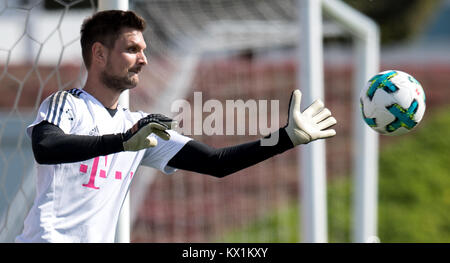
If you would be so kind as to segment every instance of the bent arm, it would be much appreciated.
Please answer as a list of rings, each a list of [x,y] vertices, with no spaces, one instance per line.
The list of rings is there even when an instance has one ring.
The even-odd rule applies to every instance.
[[[229,147],[219,148],[217,149],[200,142],[193,140],[189,142],[169,161],[168,165],[175,168],[211,175],[217,177],[223,177],[238,171],[256,164],[267,159],[294,147],[284,128],[279,130],[279,138],[278,143],[272,146],[262,146],[260,140]]]
[[[119,135],[114,135],[92,136],[65,134],[61,128],[46,121],[43,121],[34,127],[33,126],[32,137],[32,148],[36,161],[40,164],[46,164],[69,163],[87,160],[98,156],[102,156],[118,152],[123,151],[122,137]]]

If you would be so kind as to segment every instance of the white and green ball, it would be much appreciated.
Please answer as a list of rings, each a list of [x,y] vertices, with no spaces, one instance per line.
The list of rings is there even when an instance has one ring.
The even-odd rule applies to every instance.
[[[404,72],[396,70],[388,70],[380,73],[371,78],[366,85],[361,91],[360,96],[360,103],[363,120],[373,129],[380,134],[389,135],[401,135],[407,133],[416,127],[423,117],[426,109],[426,99],[424,91],[420,83],[412,76]]]

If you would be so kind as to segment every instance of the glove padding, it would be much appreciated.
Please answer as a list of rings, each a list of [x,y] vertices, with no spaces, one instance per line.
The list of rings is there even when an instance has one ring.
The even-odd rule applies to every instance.
[[[286,131],[294,146],[301,144],[306,144],[314,140],[332,137],[336,135],[335,129],[327,129],[338,122],[331,116],[331,112],[326,108],[324,107],[324,103],[319,99],[315,101],[306,109],[302,112],[300,112],[300,108],[302,93],[298,90],[294,90],[291,96],[289,107],[288,119],[288,123],[285,128]]]
[[[171,135],[165,131],[172,128],[176,125],[175,121],[161,114],[151,114],[141,119],[131,128],[122,134],[123,143],[123,147],[125,151],[136,151],[151,147],[157,146],[157,139],[153,137],[149,137],[150,134],[153,133],[159,137],[164,140],[169,140]]]

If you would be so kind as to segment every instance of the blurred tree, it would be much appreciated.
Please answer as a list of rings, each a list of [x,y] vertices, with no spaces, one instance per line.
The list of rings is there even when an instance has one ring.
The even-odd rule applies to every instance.
[[[440,5],[443,0],[357,0],[344,0],[344,2],[359,10],[373,19],[379,24],[381,31],[381,39],[383,44],[390,44],[409,40],[421,33],[424,27],[434,12]]]

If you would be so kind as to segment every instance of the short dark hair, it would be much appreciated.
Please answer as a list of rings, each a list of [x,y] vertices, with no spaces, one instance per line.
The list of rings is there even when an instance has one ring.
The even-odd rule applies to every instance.
[[[136,29],[140,31],[144,31],[146,26],[145,20],[132,11],[110,10],[97,12],[89,18],[85,19],[81,27],[81,40],[80,38],[83,59],[86,66],[88,69],[91,64],[92,51],[91,53],[92,46],[95,42],[99,42],[109,48],[113,48],[114,44],[118,37],[121,29],[125,27],[128,27]]]

